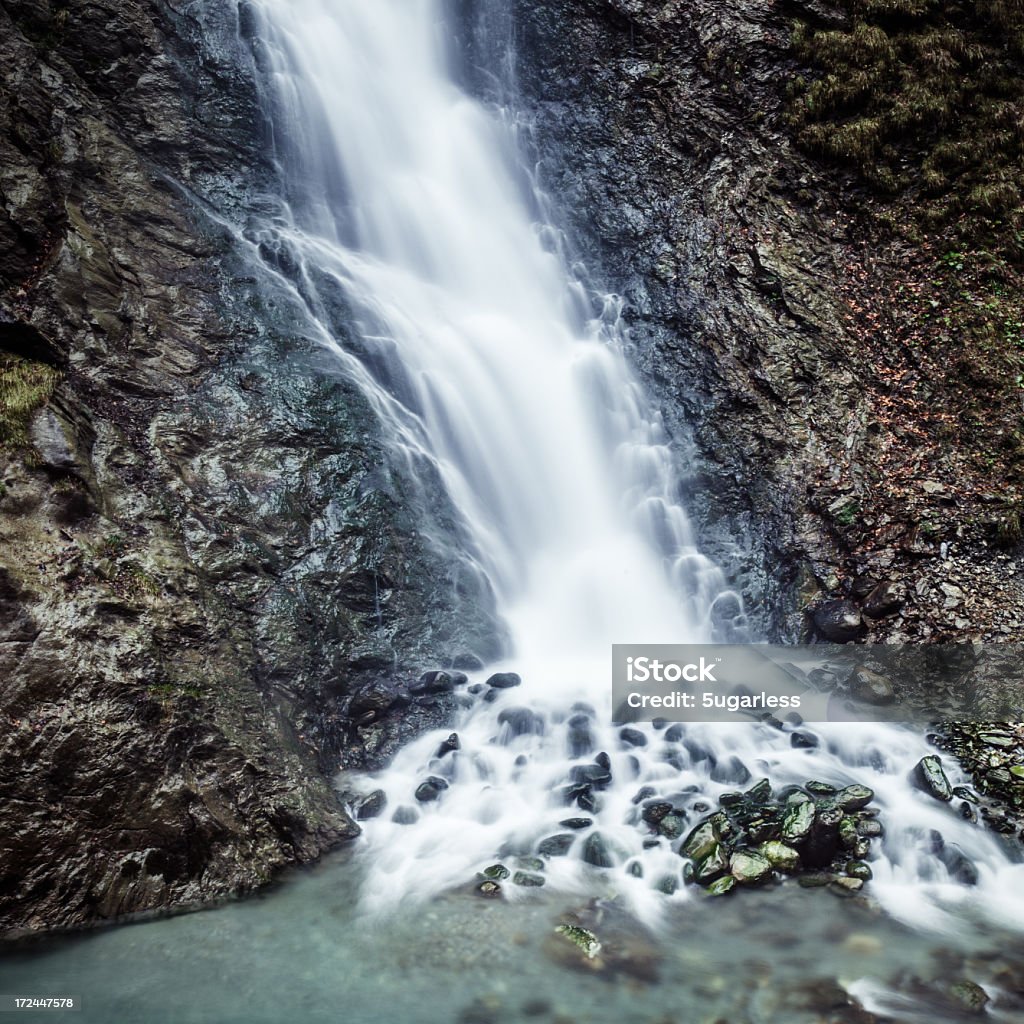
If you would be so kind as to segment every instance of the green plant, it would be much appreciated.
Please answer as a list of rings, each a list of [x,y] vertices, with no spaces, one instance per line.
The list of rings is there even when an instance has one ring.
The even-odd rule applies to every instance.
[[[33,413],[48,402],[60,377],[59,371],[46,364],[7,354],[0,353],[0,450],[14,451],[29,448],[28,426]]]

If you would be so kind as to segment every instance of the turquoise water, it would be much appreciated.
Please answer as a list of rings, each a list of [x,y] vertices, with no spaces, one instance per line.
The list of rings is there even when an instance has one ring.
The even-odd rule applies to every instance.
[[[484,899],[470,891],[458,892],[372,920],[354,911],[359,869],[346,855],[290,877],[267,895],[201,912],[131,924],[11,950],[0,961],[0,993],[73,994],[81,998],[83,1010],[69,1017],[75,1023],[293,1022],[512,1024],[519,1021],[586,1024],[691,1024],[868,1020],[844,1005],[843,984],[874,1004],[890,990],[913,994],[892,1020],[977,1020],[943,999],[951,983],[968,977],[997,997],[988,1020],[1024,1021],[1024,1001],[1017,1006],[1009,992],[1015,964],[1024,964],[1022,938],[964,927],[958,939],[911,933],[865,901],[841,899],[822,889],[802,889],[795,883],[713,899],[700,896],[671,906],[661,929],[645,930],[616,909],[614,900],[582,899],[539,890],[516,902]],[[589,927],[604,944],[596,960],[587,958],[554,928],[565,921]],[[60,1019],[52,1013],[21,1014],[17,1019]],[[595,892],[605,884],[595,871]]]

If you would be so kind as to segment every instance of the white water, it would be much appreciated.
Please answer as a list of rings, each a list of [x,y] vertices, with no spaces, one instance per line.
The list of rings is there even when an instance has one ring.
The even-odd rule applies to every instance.
[[[609,751],[615,781],[595,816],[602,833],[620,848],[619,866],[598,878],[574,856],[550,859],[547,884],[581,892],[622,891],[639,912],[653,917],[668,901],[653,885],[682,864],[667,844],[645,852],[630,798],[644,782],[687,803],[709,800],[736,782],[711,780],[709,764],[648,728],[648,747],[625,752],[608,723],[610,645],[615,642],[696,642],[732,637],[713,630],[713,603],[736,604],[720,571],[696,549],[677,491],[671,457],[660,423],[624,362],[618,302],[595,303],[566,269],[557,232],[542,222],[543,202],[519,164],[515,124],[504,112],[483,106],[455,85],[441,0],[260,0],[266,23],[262,58],[272,77],[277,151],[290,184],[290,201],[263,233],[290,253],[295,286],[316,316],[325,280],[341,289],[355,312],[361,336],[359,356],[335,344],[325,324],[322,337],[363,389],[410,466],[435,463],[473,541],[472,555],[493,586],[525,685],[468,711],[457,727],[463,750],[441,762],[433,757],[441,736],[430,735],[409,746],[380,778],[358,784],[387,790],[388,811],[367,825],[362,843],[371,868],[364,898],[375,908],[463,883],[500,854],[526,853],[563,818],[583,813],[550,796],[571,767],[566,721],[580,700],[589,704],[595,751]],[[922,738],[892,725],[823,727],[818,751],[792,750],[788,735],[760,726],[691,726],[688,737],[723,763],[737,756],[754,777],[769,773],[774,783],[861,780],[877,791],[886,821],[902,824],[875,853],[873,890],[897,916],[928,927],[949,927],[967,913],[1024,919],[1024,881],[992,836],[907,786],[908,770],[928,750]],[[935,828],[979,865],[981,884],[971,891],[953,883],[924,847],[926,830]],[[417,806],[411,792],[427,773],[447,775],[451,787],[409,827],[389,820],[395,806]],[[498,714],[523,705],[542,715],[546,734],[510,738]],[[645,864],[642,881],[624,870],[637,857]]]

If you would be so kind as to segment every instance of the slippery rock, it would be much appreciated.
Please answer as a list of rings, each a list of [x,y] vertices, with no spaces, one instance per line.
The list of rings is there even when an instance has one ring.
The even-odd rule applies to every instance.
[[[927,755],[918,762],[913,771],[911,777],[914,784],[917,788],[943,802],[951,802],[953,795],[952,788],[942,767],[940,758],[935,755]]]
[[[520,676],[514,672],[502,672],[491,675],[486,681],[486,685],[496,689],[506,689],[518,687],[522,681]]]
[[[748,885],[757,884],[765,880],[770,876],[772,865],[766,857],[758,853],[746,851],[734,853],[730,860],[729,865],[730,874],[741,884]]]

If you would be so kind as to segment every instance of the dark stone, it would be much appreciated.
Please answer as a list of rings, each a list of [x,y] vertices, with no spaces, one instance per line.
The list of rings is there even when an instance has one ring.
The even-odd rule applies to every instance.
[[[575,830],[581,830],[590,827],[593,823],[593,819],[584,817],[572,817],[560,821],[559,824],[563,827]]]
[[[606,868],[614,866],[614,859],[607,842],[600,832],[595,832],[588,836],[584,843],[582,857],[585,862],[597,867]]]
[[[419,801],[424,803],[435,801],[439,798],[440,794],[449,787],[449,783],[445,780],[437,776],[430,776],[415,789],[415,798]]]
[[[864,809],[874,798],[874,792],[865,786],[855,784],[847,787],[837,793],[834,798],[837,805],[845,811],[854,811]]]
[[[503,709],[498,716],[499,724],[505,726],[509,734],[513,738],[525,735],[543,735],[545,731],[544,719],[529,708],[521,707]]]
[[[590,719],[586,714],[578,713],[570,717],[567,723],[568,728],[567,735],[570,756],[574,758],[585,756],[593,751],[595,743],[591,728]]]
[[[725,784],[731,783],[742,785],[746,784],[751,778],[751,773],[744,764],[737,756],[733,755],[726,761],[720,762],[713,767],[710,776],[713,781]]]
[[[460,750],[460,741],[457,733],[452,733],[439,745],[436,756],[442,758],[448,754]]]
[[[817,736],[812,733],[805,731],[794,731],[791,735],[790,743],[793,748],[800,749],[816,749],[819,745],[819,740]]]
[[[377,789],[366,796],[356,804],[356,819],[361,820],[366,820],[374,818],[381,814],[387,803],[385,792],[381,789]]]
[[[510,873],[507,867],[499,862],[484,869],[483,873],[488,879],[503,880],[508,878]]]
[[[419,819],[419,814],[414,808],[406,806],[400,806],[393,814],[391,820],[395,823],[401,825],[411,825],[416,823]]]
[[[545,880],[543,876],[535,873],[522,871],[517,871],[512,877],[513,884],[523,887],[541,887],[545,884]]]
[[[922,791],[943,802],[950,802],[953,797],[952,789],[943,769],[940,758],[935,755],[926,755],[917,764],[912,773],[911,779],[915,786]]]
[[[542,856],[553,857],[566,855],[574,842],[575,836],[569,833],[562,833],[545,838],[538,844],[537,851]]]
[[[486,685],[498,689],[506,689],[520,686],[522,681],[520,676],[512,671],[492,674],[486,681]]]
[[[906,589],[902,584],[889,581],[884,581],[873,588],[864,600],[863,609],[864,613],[874,619],[880,619],[896,614],[906,602]]]
[[[587,785],[597,789],[603,789],[608,787],[612,780],[611,773],[605,768],[596,764],[589,765],[574,765],[570,770],[569,776],[572,783]]]
[[[624,745],[631,747],[643,747],[647,745],[647,738],[645,734],[638,730],[629,727],[625,727],[620,730],[619,735],[620,739]]]
[[[409,687],[410,693],[417,695],[450,692],[454,690],[456,684],[454,679],[448,672],[437,670],[424,672],[416,682]]]
[[[641,813],[642,819],[649,825],[655,826],[673,810],[672,804],[663,800],[655,800],[644,804]]]
[[[847,643],[860,637],[864,631],[864,624],[860,610],[852,601],[840,599],[827,601],[820,605],[813,614],[813,622],[818,635],[828,641],[836,643]]]

